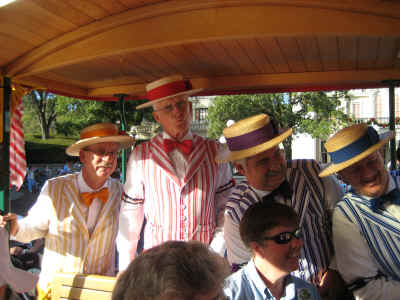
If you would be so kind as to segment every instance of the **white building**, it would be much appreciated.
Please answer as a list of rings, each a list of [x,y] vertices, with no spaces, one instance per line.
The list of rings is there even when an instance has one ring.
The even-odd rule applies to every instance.
[[[389,88],[383,88],[381,89],[351,90],[350,93],[352,97],[351,101],[346,101],[343,99],[341,107],[353,120],[355,122],[370,122],[379,133],[387,130],[389,121]],[[327,162],[328,157],[321,141],[313,139],[307,134],[301,134],[294,137],[292,145],[292,155],[293,159],[300,158],[308,158],[315,159],[323,163]],[[400,90],[395,88],[395,117],[400,119]],[[396,129],[396,141],[399,140],[400,135]]]

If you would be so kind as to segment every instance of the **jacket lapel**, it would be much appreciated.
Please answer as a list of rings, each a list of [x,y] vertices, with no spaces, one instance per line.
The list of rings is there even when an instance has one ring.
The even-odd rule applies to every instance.
[[[206,158],[208,153],[207,140],[200,137],[196,135],[193,135],[193,148],[188,158],[188,165],[185,174],[184,178],[183,183],[184,184],[188,183],[197,171],[200,169],[203,162]],[[213,163],[212,161],[211,164]]]
[[[93,237],[101,233],[103,227],[106,226],[111,226],[112,224],[107,223],[107,220],[111,220],[115,221],[113,215],[116,209],[119,211],[120,199],[121,197],[117,194],[121,195],[121,191],[119,187],[115,183],[111,181],[110,188],[110,194],[108,199],[106,203],[104,204],[102,209],[98,217],[95,227],[93,231],[92,236]]]
[[[80,208],[81,203],[80,202],[80,193],[77,184],[77,175],[73,176],[71,176],[71,180],[68,183],[64,188],[69,190],[63,193],[64,197],[63,201],[69,201],[71,205],[70,208],[70,213],[74,218],[75,222],[76,220],[77,225],[82,232],[84,232],[85,236],[89,237],[89,233],[82,212]]]
[[[167,176],[179,186],[181,185],[181,183],[179,179],[176,175],[176,173],[172,162],[168,155],[164,150],[163,145],[163,140],[161,134],[158,134],[149,144],[149,149],[151,158],[155,161],[156,164],[166,172]]]

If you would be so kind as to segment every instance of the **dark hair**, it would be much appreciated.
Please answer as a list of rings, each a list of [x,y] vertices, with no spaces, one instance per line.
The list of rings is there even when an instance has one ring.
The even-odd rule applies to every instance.
[[[298,216],[292,208],[286,205],[274,202],[266,201],[262,201],[251,205],[245,212],[240,223],[240,235],[245,245],[250,248],[250,243],[255,242],[259,244],[262,244],[266,231],[280,225],[285,225],[298,224]]]
[[[224,259],[216,253],[209,250],[206,245],[195,241],[186,242],[178,241],[169,241],[145,251],[132,261],[128,268],[119,277],[116,283],[112,296],[112,300],[158,300],[177,299],[181,300],[192,299],[197,295],[206,294],[219,291],[222,296],[222,289],[224,280],[229,274],[229,269],[228,265]]]

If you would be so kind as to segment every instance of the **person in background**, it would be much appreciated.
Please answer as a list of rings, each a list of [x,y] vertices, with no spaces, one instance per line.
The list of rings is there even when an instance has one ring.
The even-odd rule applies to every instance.
[[[71,156],[79,156],[83,166],[80,172],[49,179],[45,184],[36,202],[24,219],[18,221],[16,215],[11,213],[5,216],[0,216],[0,226],[4,227],[10,221],[10,233],[17,241],[26,242],[40,238],[45,238],[45,245],[38,287],[38,299],[50,299],[51,291],[51,285],[54,275],[58,272],[68,272],[88,274],[115,275],[115,241],[117,233],[122,187],[120,182],[110,178],[116,167],[118,151],[123,148],[129,147],[134,143],[134,139],[125,135],[120,135],[116,125],[109,123],[101,123],[87,127],[81,131],[80,140],[66,148],[66,153]]]
[[[337,205],[333,214],[333,234],[337,265],[340,272],[356,299],[381,300],[399,299],[400,291],[400,194],[399,190],[400,176],[391,175],[385,168],[383,157],[382,148],[395,135],[391,130],[379,136],[375,129],[364,124],[357,124],[343,129],[327,140],[325,146],[331,158],[332,164],[321,172],[319,176],[324,177],[337,172],[346,183],[352,188]]]
[[[255,300],[274,299],[298,299],[317,300],[321,299],[316,288],[312,284],[289,274],[299,267],[300,252],[303,245],[301,229],[299,227],[299,218],[292,208],[283,204],[266,201],[253,203],[245,212],[240,223],[240,235],[245,245],[251,250],[252,256],[251,260],[241,269],[227,278],[224,291],[228,300],[251,299]]]
[[[229,267],[225,260],[215,252],[209,250],[205,244],[195,241],[184,242],[182,241],[168,241],[144,252],[132,261],[126,270],[119,276],[113,291],[112,300],[211,300],[224,299],[222,289],[224,280],[230,273]]]
[[[192,114],[191,106],[188,100],[188,96],[200,91],[192,88],[190,82],[184,80],[182,76],[176,75],[163,78],[151,83],[146,86],[148,102],[137,107],[139,109],[150,106],[154,108],[153,117],[161,126],[164,131],[148,141],[137,146],[130,156],[127,168],[127,179],[124,187],[117,244],[119,255],[119,263],[120,271],[124,270],[137,254],[137,246],[144,218],[147,222],[144,229],[144,249],[148,249],[168,240],[180,240],[184,241],[195,240],[208,244],[214,250],[223,254],[225,249],[223,235],[223,225],[225,204],[233,183],[231,170],[229,164],[219,164],[215,163],[215,157],[220,148],[219,144],[214,141],[203,138],[192,133],[190,129]]]
[[[280,129],[268,115],[260,114],[242,120],[224,129],[224,134],[228,148],[217,157],[217,161],[222,162],[232,161],[237,170],[246,177],[247,181],[242,182],[236,186],[226,204],[224,234],[227,247],[228,259],[235,269],[248,262],[252,254],[242,241],[239,232],[239,224],[244,213],[249,206],[260,201],[278,202],[292,207],[300,217],[300,227],[304,236],[304,246],[301,251],[299,261],[299,267],[293,274],[314,284],[319,290],[320,294],[328,299],[340,299],[344,289],[344,284],[339,274],[331,265],[333,258],[333,250],[331,230],[331,213],[336,203],[343,194],[341,187],[330,177],[323,180],[317,176],[321,168],[315,160],[300,160],[286,161],[278,145],[292,134],[292,129]]]
[[[11,262],[8,243],[9,239],[9,235],[5,228],[0,227],[0,299],[3,299],[5,292],[5,285],[9,286],[14,292],[18,293],[22,293],[29,292],[33,290],[38,280],[38,275],[33,274],[29,272],[19,269],[13,266]]]

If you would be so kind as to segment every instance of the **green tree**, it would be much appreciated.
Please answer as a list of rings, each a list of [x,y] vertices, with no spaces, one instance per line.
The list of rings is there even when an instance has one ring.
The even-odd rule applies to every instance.
[[[341,92],[337,92],[329,94],[322,92],[307,92],[305,93],[267,94],[220,96],[215,98],[212,105],[209,109],[208,118],[209,124],[208,135],[212,138],[217,138],[222,135],[222,131],[226,127],[226,123],[229,119],[236,121],[260,113],[265,113],[272,117],[278,124],[282,128],[293,128],[294,133],[308,133],[315,138],[325,139],[342,125],[346,123],[348,118],[346,114],[339,109],[340,103],[340,98],[343,98],[345,94]],[[291,149],[292,137],[290,137],[283,142],[287,159],[291,159],[292,153]]]
[[[55,121],[57,115],[55,107],[56,106],[55,99],[55,95],[46,91],[42,90],[33,90],[24,97],[24,104],[25,110],[29,110],[33,111],[36,115],[39,127],[40,125],[42,139],[44,140],[50,137],[50,129]]]
[[[80,130],[89,125],[100,122],[108,122],[117,123],[120,119],[120,110],[118,102],[111,102],[91,101],[78,99],[52,94],[45,91],[33,91],[23,98],[25,111],[24,118],[25,131],[28,133],[39,133],[38,128],[41,129],[40,133],[43,139],[50,137],[51,128],[58,134],[66,136],[74,136],[78,135]],[[140,110],[136,110],[136,106],[143,103],[143,99],[138,101],[126,101],[125,106],[128,129],[133,125],[138,125],[145,118],[151,121],[153,120],[151,108]]]

